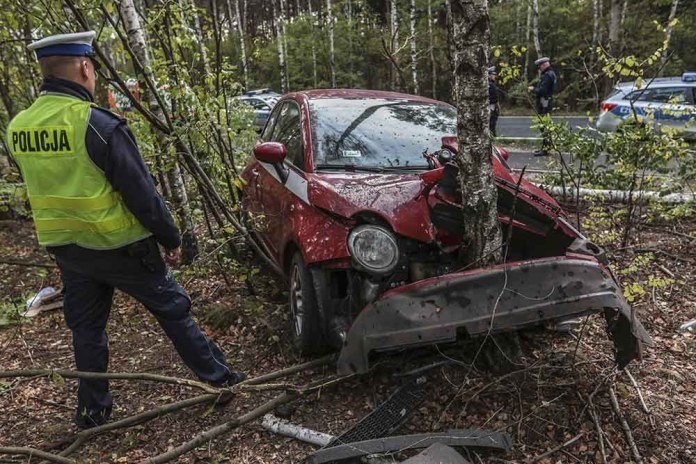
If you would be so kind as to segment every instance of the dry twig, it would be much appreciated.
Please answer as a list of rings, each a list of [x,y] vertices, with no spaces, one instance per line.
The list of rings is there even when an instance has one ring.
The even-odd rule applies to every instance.
[[[57,455],[32,448],[26,447],[0,447],[0,454],[17,455],[27,455],[30,461],[32,457],[37,457],[46,460],[62,464],[76,464],[75,460],[67,458]]]
[[[620,409],[614,388],[614,385],[609,385],[609,394],[612,406],[619,420],[623,430],[633,458],[636,464],[643,464],[643,461],[636,444],[629,426]]]
[[[583,435],[581,432],[574,437],[558,446],[542,454],[528,460],[527,459],[527,463],[530,464],[537,462],[555,453],[571,445],[580,439]]]

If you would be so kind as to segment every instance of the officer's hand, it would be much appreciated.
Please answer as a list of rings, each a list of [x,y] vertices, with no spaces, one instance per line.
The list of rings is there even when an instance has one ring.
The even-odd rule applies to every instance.
[[[181,256],[181,250],[179,246],[175,249],[169,250],[165,250],[164,258],[166,263],[170,266],[176,266],[179,264]]]
[[[528,89],[529,93],[530,92],[534,90],[534,87],[533,86],[529,86]]]

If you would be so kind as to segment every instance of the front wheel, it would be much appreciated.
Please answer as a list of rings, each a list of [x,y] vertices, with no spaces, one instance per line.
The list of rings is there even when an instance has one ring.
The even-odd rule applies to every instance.
[[[311,355],[322,351],[323,341],[316,294],[313,283],[312,277],[303,260],[300,252],[296,252],[291,260],[289,301],[293,344],[302,355]]]

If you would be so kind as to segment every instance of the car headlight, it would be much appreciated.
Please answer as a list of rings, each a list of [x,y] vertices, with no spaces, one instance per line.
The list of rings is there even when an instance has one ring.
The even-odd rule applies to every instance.
[[[373,274],[386,274],[392,271],[397,265],[399,258],[399,252],[396,238],[387,228],[371,225],[362,225],[353,229],[348,236],[348,245],[349,251],[354,260],[366,271]]]

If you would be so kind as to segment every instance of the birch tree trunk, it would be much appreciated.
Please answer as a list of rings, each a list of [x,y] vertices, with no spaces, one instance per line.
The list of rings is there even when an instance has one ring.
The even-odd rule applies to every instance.
[[[276,34],[279,64],[280,77],[281,89],[281,93],[288,93],[288,88],[286,66],[283,43],[282,26],[281,27],[282,19],[282,11],[279,17],[276,7],[276,0],[272,0],[273,17],[276,18]]]
[[[243,75],[243,82],[245,90],[248,90],[249,83],[248,74],[248,62],[246,50],[246,44],[245,33],[241,15],[240,12],[240,7],[239,0],[235,0],[235,15],[232,15],[231,0],[226,0],[229,19],[230,17],[230,36],[232,29],[232,24],[233,20],[236,21],[236,28],[239,36]]]
[[[289,91],[290,85],[290,79],[288,61],[289,53],[288,55],[287,39],[287,35],[286,22],[289,17],[288,12],[288,7],[284,0],[280,0],[281,20],[281,25],[283,40],[283,54],[285,58],[285,80],[287,91]]]
[[[434,42],[433,31],[432,27],[433,23],[432,9],[431,0],[428,0],[427,10],[428,20],[429,51],[431,67],[432,93],[432,98],[435,99],[437,98],[437,71],[434,50]]]
[[[524,74],[525,80],[527,80],[528,72],[530,65],[530,51],[531,47],[529,46],[531,38],[531,33],[532,11],[532,6],[530,2],[527,6],[526,31],[525,34],[525,46],[527,47],[527,51],[525,53]]]
[[[336,89],[335,57],[334,38],[334,25],[332,13],[331,0],[327,0],[327,17],[329,36],[329,62],[331,81],[331,87]]]
[[[194,30],[196,35],[197,41],[197,46],[201,61],[203,66],[204,76],[210,75],[211,71],[209,66],[207,49],[205,43],[202,29],[201,24],[199,12],[194,0],[192,0],[191,4],[192,16],[193,14]]]
[[[391,18],[390,22],[391,26],[391,45],[393,57],[394,60],[397,60],[397,52],[396,52],[399,48],[399,37],[398,30],[399,26],[398,21],[397,0],[391,0]],[[392,89],[396,89],[398,84],[398,70],[396,69],[396,65],[392,62]]]
[[[198,246],[184,182],[178,163],[174,162],[166,173],[171,193],[171,198],[182,229],[182,259],[184,263],[190,263],[197,254]],[[145,36],[133,0],[123,0],[117,5],[123,19],[129,45],[142,67],[141,71],[154,82],[147,45],[145,41]],[[144,91],[144,98],[149,104],[150,109],[159,120],[164,120],[164,109],[160,107],[155,97],[146,86],[141,86]],[[167,146],[166,137],[157,131],[158,146],[163,147]]]
[[[416,9],[415,0],[411,0],[410,5],[410,30],[411,38],[410,36],[411,54],[411,64],[413,85],[414,91],[413,93],[417,95],[419,94],[419,87],[417,67],[417,52],[416,29]]]
[[[348,59],[349,63],[349,70],[348,83],[349,87],[353,87],[353,65],[354,61],[353,56],[353,11],[352,4],[351,0],[347,0],[347,15],[348,31],[349,53]]]
[[[661,70],[661,75],[664,71],[664,66],[667,60],[668,56],[668,51],[674,24],[673,24],[678,8],[679,0],[673,0],[669,16],[667,25],[665,31],[664,50],[663,50],[660,62],[662,71]]]
[[[592,38],[593,54],[594,52],[594,48],[598,42],[599,18],[599,0],[592,0],[593,12],[593,33]]]
[[[492,149],[489,130],[489,112],[486,68],[490,49],[490,33],[487,0],[451,0],[451,20],[448,25],[449,49],[454,68],[453,79],[453,97],[458,112],[457,125],[459,152],[455,160],[458,165],[462,197],[464,232],[460,257],[464,264],[474,263],[478,266],[485,266],[498,262],[501,257],[502,236],[497,211],[497,193],[493,178],[491,159]]]
[[[620,25],[621,7],[620,0],[611,0],[609,29],[609,52],[613,54],[616,57],[619,52],[619,41]]]
[[[628,4],[628,0],[624,0],[622,8],[621,18],[620,22],[621,26],[623,26],[625,21],[627,10]]]
[[[313,82],[315,89],[318,85],[317,64],[316,47],[313,39],[311,48],[312,52],[313,76]],[[311,23],[312,31],[312,35],[314,38],[314,24],[315,20],[312,8],[312,0],[308,0],[307,2],[310,19]]]
[[[534,46],[536,50],[537,54],[537,58],[541,58],[542,54],[539,36],[539,27],[538,23],[539,15],[539,11],[538,0],[533,0],[532,4],[533,14],[533,31],[532,29],[533,34]]]

